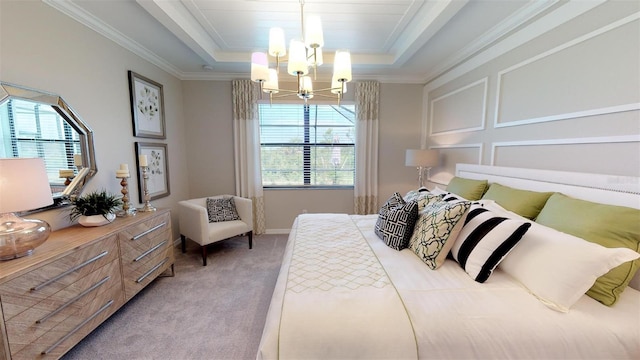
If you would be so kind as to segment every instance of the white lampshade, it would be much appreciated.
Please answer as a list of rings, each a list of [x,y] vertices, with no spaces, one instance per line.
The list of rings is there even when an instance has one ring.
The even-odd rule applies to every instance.
[[[5,159],[0,159],[0,213],[18,212],[36,209],[53,204],[52,194],[43,159],[39,158],[7,158]]]
[[[439,153],[437,150],[417,149],[407,149],[406,152],[405,166],[424,167],[432,167],[438,165],[439,161]]]
[[[286,55],[286,48],[285,37],[284,32],[282,28],[275,27],[270,29],[269,40],[269,55],[274,56],[279,56],[281,57]]]
[[[351,60],[349,51],[345,50],[337,50],[335,54],[334,63],[334,67],[333,78],[334,78],[348,82],[352,80],[351,64]]]
[[[257,52],[252,53],[251,70],[251,80],[258,82],[263,81],[267,81],[269,76],[268,71],[268,62],[266,53]]]
[[[304,43],[298,40],[291,40],[289,50],[288,69],[288,73],[292,75],[308,75],[308,66],[306,53],[306,49]]]
[[[347,93],[347,83],[342,81],[338,81],[335,77],[332,79],[331,86],[331,93],[336,94],[343,94]]]
[[[268,80],[264,83],[263,90],[266,93],[278,93],[279,91],[278,86],[279,88],[277,70],[275,69],[269,69],[269,76]]]
[[[308,48],[319,48],[324,46],[323,34],[321,21],[319,16],[309,15],[305,20],[305,32],[304,36],[305,44]]]
[[[312,93],[313,91],[312,79],[308,76],[305,76],[300,79],[300,89],[301,89],[306,92]]]

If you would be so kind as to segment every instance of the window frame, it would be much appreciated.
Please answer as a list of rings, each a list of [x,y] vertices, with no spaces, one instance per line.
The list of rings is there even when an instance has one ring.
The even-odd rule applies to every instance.
[[[310,111],[304,111],[303,117],[304,129],[303,143],[293,143],[289,142],[275,143],[264,143],[261,136],[260,147],[261,154],[263,146],[272,147],[281,147],[285,146],[298,147],[303,146],[303,165],[302,167],[304,184],[296,185],[265,185],[262,174],[264,170],[261,165],[261,177],[263,189],[272,190],[285,190],[298,189],[321,190],[346,190],[353,189],[355,185],[355,174],[356,168],[355,164],[356,138],[356,130],[355,107],[353,129],[354,139],[352,143],[338,143],[310,142],[310,130],[315,126],[310,124]],[[314,169],[311,163],[311,152],[313,147],[341,147],[352,148],[354,153],[353,157],[354,165],[351,171],[353,175],[353,184],[349,185],[315,185],[311,184],[312,174]],[[283,100],[271,102],[270,101],[258,101],[258,106],[285,105],[299,105],[308,108],[314,106],[326,106],[337,105],[335,102],[321,101],[310,103],[303,103],[294,100],[290,101],[283,101]],[[347,101],[342,101],[339,105],[355,106],[355,102]],[[263,126],[261,117],[259,115],[259,126],[261,132]],[[291,127],[301,127],[298,125],[291,125]],[[261,114],[259,109],[258,114]],[[307,180],[310,183],[306,184]]]

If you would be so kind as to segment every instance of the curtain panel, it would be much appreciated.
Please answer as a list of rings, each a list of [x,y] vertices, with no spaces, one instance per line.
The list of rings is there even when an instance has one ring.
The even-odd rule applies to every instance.
[[[236,195],[251,199],[253,204],[253,234],[261,234],[265,232],[265,226],[264,201],[261,174],[260,141],[260,133],[258,109],[257,102],[260,98],[260,89],[257,84],[249,80],[234,80],[232,84],[233,110],[234,150]]]
[[[354,210],[355,214],[374,214],[378,212],[378,126],[379,92],[379,84],[377,81],[357,82],[355,91],[357,120],[356,127],[356,171],[354,189]]]

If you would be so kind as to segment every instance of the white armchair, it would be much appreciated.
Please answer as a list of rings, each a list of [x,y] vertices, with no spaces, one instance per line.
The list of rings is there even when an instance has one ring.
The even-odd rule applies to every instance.
[[[181,237],[182,253],[186,252],[186,239],[188,238],[199,244],[202,249],[203,266],[207,266],[207,245],[219,241],[227,239],[234,236],[247,233],[249,243],[249,248],[252,248],[253,213],[252,206],[252,202],[250,199],[229,195],[219,195],[187,200],[178,202],[179,210],[179,224]],[[217,222],[210,223],[208,217],[206,201],[207,198],[221,198],[224,197],[232,197],[240,220]]]

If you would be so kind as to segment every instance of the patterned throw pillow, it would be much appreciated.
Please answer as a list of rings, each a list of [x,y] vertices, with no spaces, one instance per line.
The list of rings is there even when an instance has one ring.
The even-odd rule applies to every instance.
[[[237,212],[233,198],[229,197],[227,198],[207,198],[206,202],[209,222],[217,222],[226,221],[241,220]]]
[[[531,226],[529,222],[499,216],[485,208],[480,204],[473,203],[470,208],[459,236],[451,251],[452,256],[469,275],[476,281],[482,283],[488,279],[494,269],[519,241]]]
[[[405,202],[414,201],[418,201],[418,212],[422,211],[425,207],[429,205],[439,201],[442,199],[442,195],[438,194],[434,194],[430,192],[424,187],[422,187],[417,190],[410,191],[405,195],[404,200]]]
[[[441,201],[428,206],[420,213],[412,235],[409,241],[409,248],[424,262],[432,269],[436,269],[441,266],[444,262],[459,233],[463,223],[462,219],[471,205],[470,201],[457,201],[447,202]]]
[[[384,241],[386,245],[396,250],[401,250],[407,247],[407,244],[411,235],[418,216],[418,203],[414,201],[405,202],[402,198],[399,193],[395,193],[380,210],[377,222],[375,228],[376,235]]]

